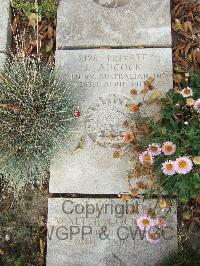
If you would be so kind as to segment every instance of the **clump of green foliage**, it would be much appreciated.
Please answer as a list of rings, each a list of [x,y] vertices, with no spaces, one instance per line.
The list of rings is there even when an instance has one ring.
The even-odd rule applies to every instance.
[[[56,15],[57,10],[59,2],[59,0],[46,0],[36,1],[18,0],[12,0],[12,6],[21,13],[25,15],[27,17],[29,17],[31,13],[36,13],[43,18],[48,18],[46,19],[54,18]]]
[[[6,66],[4,71],[0,75],[0,127],[1,131],[0,138],[0,172],[5,175],[10,176],[14,179],[25,179],[41,175],[45,175],[49,165],[49,161],[55,149],[59,147],[61,141],[70,136],[69,129],[74,120],[75,100],[71,93],[70,89],[72,84],[62,78],[60,73],[50,66],[37,65],[35,62],[28,60],[14,62]]]
[[[190,248],[185,248],[187,249],[184,249],[175,254],[172,254],[168,257],[163,260],[160,265],[163,266],[178,266],[176,265],[183,266],[198,266],[200,261],[200,251],[198,250],[194,250]]]
[[[173,89],[167,93],[165,98],[161,99],[162,103],[162,107],[160,111],[161,118],[160,123],[148,123],[153,130],[153,137],[144,142],[149,143],[158,143],[162,144],[166,141],[172,141],[176,146],[176,152],[170,156],[162,154],[154,158],[154,170],[158,178],[159,183],[166,192],[171,195],[176,194],[182,203],[187,203],[190,198],[194,198],[199,195],[200,181],[200,167],[199,163],[193,163],[193,168],[188,174],[179,174],[177,173],[171,176],[163,174],[162,165],[166,160],[174,160],[179,157],[186,156],[193,160],[194,157],[199,158],[200,154],[200,114],[196,111],[192,105],[187,104],[188,97],[184,97],[178,92]],[[189,87],[192,88],[193,94],[190,98],[191,98],[195,101],[200,98],[200,73],[194,73],[184,85],[183,83],[183,88]]]
[[[2,213],[0,216],[0,232],[1,236],[0,238],[2,247],[5,252],[3,256],[0,259],[0,264],[7,266],[13,265],[14,266],[24,266],[31,265],[27,262],[30,261],[30,253],[35,260],[36,258],[35,250],[37,251],[38,247],[38,243],[39,239],[35,235],[33,238],[33,233],[31,227],[25,226],[27,225],[19,224],[15,219],[11,213]],[[9,236],[8,240],[5,236]]]

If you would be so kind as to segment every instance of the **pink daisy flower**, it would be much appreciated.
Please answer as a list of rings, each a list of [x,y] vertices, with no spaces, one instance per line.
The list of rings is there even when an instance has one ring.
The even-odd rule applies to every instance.
[[[154,144],[149,144],[149,146],[147,150],[149,152],[153,155],[151,156],[156,156],[161,154],[161,148],[159,144],[158,144],[152,143]]]
[[[194,107],[194,108],[199,114],[200,112],[200,99],[199,99],[195,102]]]
[[[171,155],[175,153],[176,151],[176,146],[173,142],[167,141],[165,143],[164,141],[162,148],[162,152],[166,155]]]
[[[155,225],[159,227],[159,228],[163,228],[166,227],[167,224],[166,219],[160,216],[158,216],[155,221]]]
[[[144,151],[143,153],[139,155],[139,161],[144,165],[149,165],[153,164],[153,157],[151,153],[147,151]]]
[[[162,168],[163,172],[165,175],[169,175],[170,176],[175,174],[176,173],[175,169],[175,165],[174,161],[170,160],[167,160],[169,161],[164,161],[166,162],[162,163]]]
[[[180,157],[176,159],[175,164],[175,171],[180,174],[186,174],[190,172],[192,170],[193,164],[190,158],[188,157]]]
[[[160,235],[157,231],[159,230],[155,228],[150,228],[146,233],[146,237],[147,241],[153,244],[157,244],[160,240]]]
[[[150,229],[150,227],[154,226],[154,222],[153,219],[152,219],[148,216],[146,215],[144,215],[140,217],[137,219],[137,225],[140,229],[141,230],[145,230]]]
[[[181,92],[180,90],[180,93],[184,98],[189,97],[193,95],[193,92],[191,88],[190,87],[186,87],[188,88],[184,88]]]

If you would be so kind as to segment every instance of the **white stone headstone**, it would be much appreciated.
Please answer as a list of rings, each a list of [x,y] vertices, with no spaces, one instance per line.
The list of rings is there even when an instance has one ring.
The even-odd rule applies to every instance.
[[[104,49],[56,51],[56,65],[62,69],[64,78],[67,78],[76,84],[73,88],[73,92],[80,99],[79,108],[81,115],[77,120],[77,125],[69,130],[74,131],[72,138],[67,139],[51,162],[50,173],[50,193],[74,193],[97,194],[116,194],[129,191],[126,178],[128,169],[133,166],[127,162],[130,160],[126,157],[120,160],[113,159],[113,153],[117,145],[123,144],[122,133],[127,130],[123,127],[123,123],[130,115],[127,106],[130,102],[138,104],[143,101],[143,96],[139,94],[144,85],[144,81],[151,77],[155,78],[154,85],[161,94],[165,94],[173,85],[172,76],[172,60],[171,49],[165,48],[160,48],[156,49]],[[148,107],[146,111],[149,115],[156,116],[157,114],[156,109]],[[138,91],[138,96],[134,98],[130,96],[130,90],[135,87]]]
[[[156,208],[156,200],[147,200],[143,201],[138,199],[130,200],[126,203],[119,199],[91,199],[81,198],[77,199],[67,198],[51,198],[49,201],[48,215],[47,252],[47,266],[127,266],[146,266],[159,265],[160,261],[171,253],[176,251],[177,247],[177,226],[176,205],[174,202],[170,211],[166,209],[164,211]],[[167,224],[163,229],[158,230],[160,237],[160,243],[154,244],[147,241],[145,232],[138,229],[135,222],[141,215],[146,214],[149,208],[155,209],[157,215],[166,216]],[[138,210],[131,214],[132,209]]]
[[[151,46],[160,47],[171,47],[171,27],[170,4],[170,0],[83,0],[61,0],[59,6],[58,12],[57,35],[57,48],[70,47],[76,48],[80,47],[84,48],[88,47],[100,47],[104,46],[117,47],[143,46],[147,47]]]

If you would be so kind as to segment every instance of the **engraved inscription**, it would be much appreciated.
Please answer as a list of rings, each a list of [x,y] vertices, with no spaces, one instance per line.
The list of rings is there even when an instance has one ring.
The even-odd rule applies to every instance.
[[[93,1],[100,5],[104,7],[113,8],[121,7],[128,4],[131,0],[95,0]]]
[[[115,94],[111,94],[98,98],[88,110],[87,118],[85,124],[87,133],[92,140],[99,145],[105,147],[115,147],[123,145],[123,139],[122,135],[124,131],[123,123],[129,116],[127,105],[130,104],[130,100],[124,96],[119,95]]]
[[[70,66],[70,67],[66,73],[66,78],[70,80],[79,80],[79,87],[82,89],[93,90],[93,88],[101,89],[104,88],[111,89],[109,88],[124,89],[129,91],[133,87],[138,88],[142,88],[144,84],[144,81],[151,77],[155,79],[157,83],[161,83],[163,88],[167,86],[171,77],[172,73],[164,66],[156,67],[152,68],[148,67],[147,62],[155,60],[155,58],[159,61],[159,56],[155,55],[151,53],[140,52],[128,53],[127,54],[119,52],[116,54],[111,52],[104,54],[97,53],[93,54],[89,53],[83,53],[76,55],[74,67]],[[76,64],[81,64],[81,69],[77,68]]]
[[[120,258],[116,255],[114,254],[110,254],[112,255],[109,255],[103,258],[98,265],[98,266],[102,265],[111,266],[126,266],[126,265],[124,262],[122,265],[122,262]]]

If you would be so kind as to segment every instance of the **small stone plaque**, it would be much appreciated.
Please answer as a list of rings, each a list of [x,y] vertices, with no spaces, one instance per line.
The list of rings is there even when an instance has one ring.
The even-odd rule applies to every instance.
[[[151,46],[160,47],[170,47],[172,42],[171,37],[171,25],[170,4],[170,0],[103,0],[78,0],[74,1],[68,0],[61,0],[58,8],[57,25],[57,48],[78,47],[84,48],[108,46],[113,47],[124,47],[143,46],[147,47]]]
[[[172,57],[170,48],[160,49],[111,49],[56,51],[56,64],[63,72],[63,76],[69,79],[72,84],[73,93],[80,99],[79,106],[80,116],[77,120],[76,126],[69,129],[72,131],[72,137],[62,141],[66,141],[55,155],[51,162],[50,173],[50,193],[116,194],[128,191],[127,172],[133,166],[128,162],[130,158],[125,156],[122,160],[117,160],[113,158],[113,154],[116,148],[124,144],[122,137],[123,132],[127,130],[123,127],[123,123],[131,115],[126,106],[130,103],[136,103],[143,102],[143,95],[139,94],[144,85],[144,81],[151,77],[155,78],[154,84],[158,91],[164,95],[168,89],[173,88],[172,73]],[[153,107],[148,107],[144,112],[152,116],[156,116],[158,110]],[[138,92],[138,96],[134,97],[130,97],[130,90],[135,87]],[[151,97],[148,93],[145,97]]]
[[[176,204],[172,203],[172,209],[156,209],[156,200],[130,200],[126,203],[119,199],[95,199],[81,198],[77,199],[51,198],[49,201],[48,215],[47,250],[47,266],[131,266],[135,265],[140,266],[146,266],[159,265],[162,259],[177,250],[177,221]],[[157,244],[148,242],[146,238],[146,233],[138,228],[135,221],[147,212],[149,208],[155,210],[157,216],[166,217],[166,226],[161,228],[157,231],[160,240]],[[134,214],[130,211],[134,209]]]
[[[10,1],[8,0],[1,0],[0,20],[0,52],[6,52],[10,45],[11,37],[11,30],[10,9]]]

